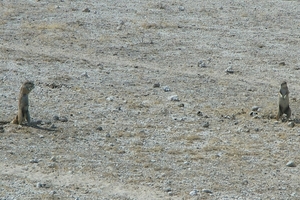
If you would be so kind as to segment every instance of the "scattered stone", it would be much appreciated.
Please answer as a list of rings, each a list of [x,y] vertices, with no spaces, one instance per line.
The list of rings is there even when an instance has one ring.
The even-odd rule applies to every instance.
[[[196,196],[197,195],[199,191],[198,190],[194,190],[189,193],[191,196]]]
[[[208,189],[202,189],[202,192],[206,193],[210,193],[211,195],[212,191]]]
[[[36,185],[37,188],[42,188],[46,187],[46,184],[38,182]]]
[[[50,190],[49,195],[53,195],[57,193],[56,191],[51,191]]]
[[[185,104],[181,103],[177,106],[182,107],[184,107],[184,105]]]
[[[200,60],[198,63],[198,67],[205,68],[206,67],[206,63],[204,61]]]
[[[50,160],[54,162],[56,162],[56,160],[57,160],[55,156],[52,156]]]
[[[87,73],[86,71],[85,73],[81,74],[81,77],[84,77],[89,78],[90,77]]]
[[[168,87],[170,86],[164,86],[163,89],[165,92],[170,92],[172,90]]]
[[[234,73],[234,71],[232,67],[231,66],[229,67],[224,71],[228,74],[229,73],[232,73],[230,74]]]
[[[58,121],[59,119],[59,117],[55,115],[54,117],[53,115],[53,120]]]
[[[248,180],[243,180],[242,183],[242,185],[248,185]]]
[[[31,160],[30,159],[30,163],[38,163],[40,161],[36,158],[35,158]]]
[[[289,127],[293,128],[295,125],[296,124],[292,121],[290,122],[288,122],[288,127]]]
[[[258,113],[253,111],[251,111],[249,115],[251,116],[255,116],[259,114]]]
[[[39,135],[40,138],[44,138],[44,135]]]
[[[111,136],[108,132],[106,135],[107,138],[110,138]]]
[[[250,109],[253,111],[258,111],[259,107],[258,106],[254,106]]]
[[[204,128],[208,128],[209,126],[209,122],[205,122],[203,125]]]
[[[180,101],[179,97],[176,95],[174,95],[168,98],[172,101]]]
[[[185,7],[181,6],[179,6],[179,11],[184,11],[185,9]]]
[[[295,165],[294,161],[289,161],[286,165],[286,166],[291,167],[296,167],[296,163]]]
[[[0,126],[0,133],[4,133],[4,127],[2,126]]]
[[[97,128],[96,129],[96,130],[101,131],[104,129],[100,126]]]
[[[200,111],[198,111],[197,114],[199,116],[203,116],[203,113]]]
[[[167,192],[171,192],[173,190],[170,188],[165,188],[164,191]]]
[[[279,66],[285,66],[287,64],[283,61],[279,63]]]
[[[49,127],[52,129],[54,129],[58,127],[54,125],[56,124],[53,124]]]
[[[59,117],[59,121],[63,122],[67,122],[68,121],[67,117],[63,116],[60,118]]]
[[[82,12],[90,12],[90,9],[89,8],[85,8]]]
[[[114,97],[112,96],[108,97],[105,99],[108,101],[113,101],[114,99]]]
[[[153,88],[159,88],[160,87],[160,83],[155,83],[153,86]]]

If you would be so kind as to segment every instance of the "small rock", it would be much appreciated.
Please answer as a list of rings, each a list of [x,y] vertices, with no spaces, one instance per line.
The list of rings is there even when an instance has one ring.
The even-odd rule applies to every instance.
[[[198,111],[197,114],[199,116],[203,116],[203,113],[200,111]]]
[[[248,180],[243,180],[242,183],[242,185],[248,185]]]
[[[289,127],[293,128],[295,125],[296,124],[292,121],[290,122],[288,122],[288,127]]]
[[[59,119],[59,117],[55,115],[54,117],[53,115],[53,120],[58,121]]]
[[[253,111],[258,111],[259,107],[258,106],[254,106],[250,109]]]
[[[191,196],[196,196],[197,195],[199,191],[198,190],[194,190],[189,193]]]
[[[60,118],[59,117],[59,121],[63,122],[67,122],[68,121],[67,117],[63,116]]]
[[[179,11],[184,11],[185,9],[185,7],[181,6],[179,6]]]
[[[111,136],[108,132],[106,135],[107,138],[110,138]]]
[[[252,111],[251,111],[249,115],[251,116],[255,116],[259,113]]]
[[[180,101],[179,97],[176,95],[174,95],[168,98],[172,101]]]
[[[203,125],[204,128],[208,128],[209,126],[209,122],[205,122]]]
[[[57,193],[56,191],[51,191],[50,190],[49,195],[53,195]]]
[[[279,63],[279,66],[285,66],[287,64],[283,61]]]
[[[36,158],[35,158],[31,160],[30,159],[30,163],[38,163],[40,161]]]
[[[211,195],[212,191],[208,189],[202,189],[202,192],[206,193],[210,193]]]
[[[232,67],[231,66],[229,67],[224,71],[227,73],[232,73],[230,74],[234,73],[234,71]]]
[[[289,161],[286,165],[286,166],[291,167],[296,167],[296,163],[295,165],[294,161]]]
[[[171,192],[173,190],[170,188],[165,188],[164,191],[167,192]]]
[[[153,88],[159,88],[160,87],[160,83],[155,83],[153,86]]]
[[[89,8],[85,8],[82,12],[90,12],[90,9]]]
[[[164,86],[163,89],[165,92],[168,92],[172,90],[168,87],[170,86]]]
[[[50,160],[54,162],[56,162],[56,157],[54,156],[52,156]]]
[[[42,188],[46,186],[46,184],[38,182],[36,185],[37,188]]]
[[[86,71],[85,73],[81,74],[81,77],[84,77],[89,78],[90,77],[87,73]]]
[[[101,131],[104,129],[100,126],[97,128],[96,129],[96,130]]]
[[[184,107],[184,105],[185,104],[181,103],[177,106],[182,107]]]
[[[114,97],[112,96],[108,97],[105,99],[108,101],[113,101],[114,99]]]
[[[205,68],[206,66],[205,62],[201,60],[198,62],[198,67]]]

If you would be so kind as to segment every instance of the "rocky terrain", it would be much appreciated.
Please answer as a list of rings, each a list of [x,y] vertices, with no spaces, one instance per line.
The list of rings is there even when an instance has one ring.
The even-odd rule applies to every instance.
[[[36,0],[2,0],[0,4],[0,109],[0,200],[27,199],[74,199],[78,200],[99,199],[252,199],[300,199],[299,173],[300,155],[299,103],[300,47],[300,0],[204,1],[177,0],[149,1],[92,1],[58,0],[54,1]],[[25,80],[34,80],[35,88],[29,96],[32,126],[7,124],[17,113],[17,100],[20,87]],[[276,121],[278,94],[280,84],[283,80],[287,81],[290,91],[291,121]]]

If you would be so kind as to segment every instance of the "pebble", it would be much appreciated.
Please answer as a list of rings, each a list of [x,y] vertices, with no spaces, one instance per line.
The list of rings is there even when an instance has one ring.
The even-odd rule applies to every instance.
[[[179,6],[179,11],[184,11],[185,9],[185,7],[181,6]]]
[[[203,113],[200,111],[198,111],[197,114],[199,116],[203,116]]]
[[[57,120],[55,121],[59,120],[59,117],[55,115],[54,117],[53,115],[53,120]]]
[[[153,86],[153,88],[159,88],[160,87],[160,83],[155,83]]]
[[[229,67],[224,71],[227,73],[232,73],[230,74],[234,73],[234,71],[232,67],[231,66]]]
[[[38,163],[40,161],[36,158],[35,158],[31,160],[30,159],[30,163]]]
[[[38,182],[36,185],[37,188],[42,188],[46,186],[46,184]]]
[[[4,127],[2,126],[0,126],[0,133],[4,133]]]
[[[202,192],[206,193],[210,193],[211,195],[212,191],[208,189],[202,189]]]
[[[108,97],[105,99],[108,101],[113,101],[114,99],[114,97],[112,96]]]
[[[259,107],[258,106],[254,106],[250,109],[253,111],[258,111]]]
[[[86,73],[88,72],[83,72],[85,73],[81,74],[81,77],[84,77],[89,78],[90,76]]]
[[[50,160],[54,162],[56,162],[56,160],[57,160],[55,156],[52,156]]]
[[[67,122],[68,121],[67,117],[63,116],[60,118],[59,117],[59,121],[63,122]]]
[[[104,129],[100,126],[97,128],[96,129],[96,130],[101,131]]]
[[[176,95],[174,95],[168,98],[172,101],[180,101],[179,97]]]
[[[204,128],[208,128],[209,126],[209,122],[205,122],[203,125]]]
[[[177,106],[182,107],[184,107],[184,105],[185,104],[181,103]]]
[[[286,166],[291,167],[296,167],[296,163],[295,165],[294,161],[289,161],[286,165]]]
[[[205,62],[201,60],[198,62],[198,67],[205,68],[206,66]]]
[[[295,125],[295,123],[293,122],[288,122],[288,127],[289,127],[293,128]]]
[[[163,89],[165,92],[168,92],[172,90],[168,87],[170,86],[164,86]]]
[[[90,9],[89,8],[85,8],[82,12],[90,12]]]
[[[196,196],[197,195],[199,191],[198,190],[194,190],[189,193],[191,196]]]

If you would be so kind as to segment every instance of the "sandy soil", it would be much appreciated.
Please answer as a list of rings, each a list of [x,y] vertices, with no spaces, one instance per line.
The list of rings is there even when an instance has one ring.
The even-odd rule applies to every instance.
[[[256,1],[178,1],[174,0],[154,1],[78,1],[72,0],[48,1],[0,0],[0,52],[0,121],[12,120],[17,112],[17,98],[21,84],[28,79],[34,81],[36,86],[30,95],[30,111],[34,126],[6,124],[0,123],[0,200],[25,199],[222,199],[300,199],[299,173],[300,151],[299,79],[300,7],[298,0]],[[288,82],[294,127],[290,127],[289,123],[275,120],[279,87],[283,79]],[[249,115],[253,106],[259,106],[256,116]],[[290,161],[294,161],[295,167],[285,166]]]

